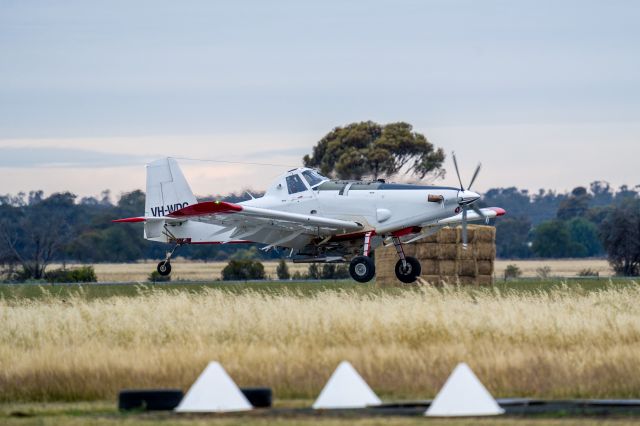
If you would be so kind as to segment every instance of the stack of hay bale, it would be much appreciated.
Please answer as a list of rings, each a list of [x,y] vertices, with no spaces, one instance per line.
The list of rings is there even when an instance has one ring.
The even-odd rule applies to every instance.
[[[415,257],[421,262],[422,268],[421,279],[433,284],[440,284],[444,282],[448,284],[479,285],[491,285],[493,281],[494,263],[496,253],[495,244],[495,228],[491,226],[468,225],[468,246],[466,250],[462,247],[461,227],[443,228],[435,234],[413,243],[407,244],[403,246],[406,255]],[[386,247],[380,247],[375,250],[376,282],[378,286],[399,285],[403,284],[395,277],[395,265],[399,258],[393,245]]]

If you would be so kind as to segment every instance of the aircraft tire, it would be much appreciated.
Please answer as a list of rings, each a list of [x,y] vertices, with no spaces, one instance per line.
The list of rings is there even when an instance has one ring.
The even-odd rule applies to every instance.
[[[375,265],[374,260],[367,256],[357,256],[351,260],[349,270],[351,277],[355,280],[362,283],[369,282],[375,275]]]
[[[171,272],[171,266],[170,262],[162,261],[158,263],[157,268],[157,272],[162,276],[166,276],[170,274]]]
[[[183,397],[183,391],[176,389],[148,389],[144,390],[122,390],[118,396],[118,406],[119,410],[137,410],[150,411],[173,410],[179,404]]]
[[[415,282],[417,277],[421,274],[421,264],[416,258],[407,256],[406,258],[407,266],[406,271],[403,267],[402,259],[397,261],[395,268],[395,272],[396,276],[401,282],[406,283],[411,283]]]
[[[268,408],[272,406],[272,389],[267,387],[252,387],[250,388],[240,388],[241,391],[254,408]]]

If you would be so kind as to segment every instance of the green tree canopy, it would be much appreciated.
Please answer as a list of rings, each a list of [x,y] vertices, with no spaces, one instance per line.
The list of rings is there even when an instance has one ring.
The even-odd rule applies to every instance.
[[[408,166],[407,173],[415,174],[423,179],[428,173],[439,177],[444,176],[443,162],[446,156],[441,148],[436,149],[422,134],[415,132],[410,124],[402,122],[381,125],[367,120],[367,122],[353,123],[343,127],[337,127],[320,140],[314,148],[311,156],[305,154],[303,161],[305,166],[317,168],[324,174],[343,179],[361,179],[367,175],[375,179],[381,176],[390,176],[399,172],[403,167]]]
[[[640,275],[640,199],[629,198],[611,210],[600,226],[599,230],[602,243],[607,253],[609,261],[616,272],[621,275],[632,276]]]
[[[582,247],[578,249],[585,256],[596,256],[602,254],[603,250],[599,240],[597,227],[591,222],[583,218],[577,217],[567,222],[570,235],[572,241]]]
[[[555,258],[568,257],[571,250],[571,236],[565,222],[558,220],[553,220],[544,222],[537,226],[534,231],[534,237],[532,245],[532,250],[537,256],[545,258]]]

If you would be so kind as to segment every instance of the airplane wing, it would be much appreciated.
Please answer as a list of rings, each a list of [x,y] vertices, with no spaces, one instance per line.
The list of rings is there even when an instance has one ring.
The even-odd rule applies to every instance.
[[[467,215],[467,221],[481,221],[487,218],[493,218],[504,215],[506,212],[505,210],[499,207],[490,207],[486,208],[481,208],[480,211],[484,214],[484,218],[472,210],[468,210]],[[457,214],[457,215],[445,218],[440,220],[435,223],[429,224],[424,226],[455,225],[462,223],[462,213]]]
[[[317,233],[318,228],[332,232],[349,232],[363,229],[363,225],[357,222],[335,219],[314,215],[307,215],[277,210],[261,208],[219,201],[203,202],[188,206],[173,212],[167,216],[172,219],[191,220],[214,224],[230,228],[236,228],[240,226],[244,228],[260,227],[279,228],[290,231]]]
[[[434,234],[442,228],[446,226],[455,226],[462,223],[462,213],[433,222],[425,223],[420,225],[421,231],[416,233],[410,233],[401,237],[402,243],[411,243],[422,239]],[[484,217],[471,210],[467,211],[467,221],[480,221],[504,215],[507,212],[503,209],[498,207],[480,208],[480,210],[484,215]],[[392,245],[390,238],[389,241],[385,241],[385,245]]]

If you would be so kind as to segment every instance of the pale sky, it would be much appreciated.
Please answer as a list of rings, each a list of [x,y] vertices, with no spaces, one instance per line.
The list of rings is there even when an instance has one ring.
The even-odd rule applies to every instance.
[[[484,166],[475,188],[480,191],[493,187],[548,188],[564,191],[602,178],[615,186],[640,184],[637,168],[640,145],[640,1],[454,1],[136,1],[62,1],[0,0],[0,194],[40,189],[48,192],[70,190],[80,195],[96,195],[106,187],[117,193],[144,187],[144,163],[163,156],[268,163],[280,166],[241,165],[180,160],[196,194],[224,193],[245,188],[264,189],[270,180],[287,168],[300,165],[302,156],[334,126],[371,119],[381,123],[407,121],[448,154],[446,184],[456,184],[449,153],[456,151],[466,182],[478,161]]]

